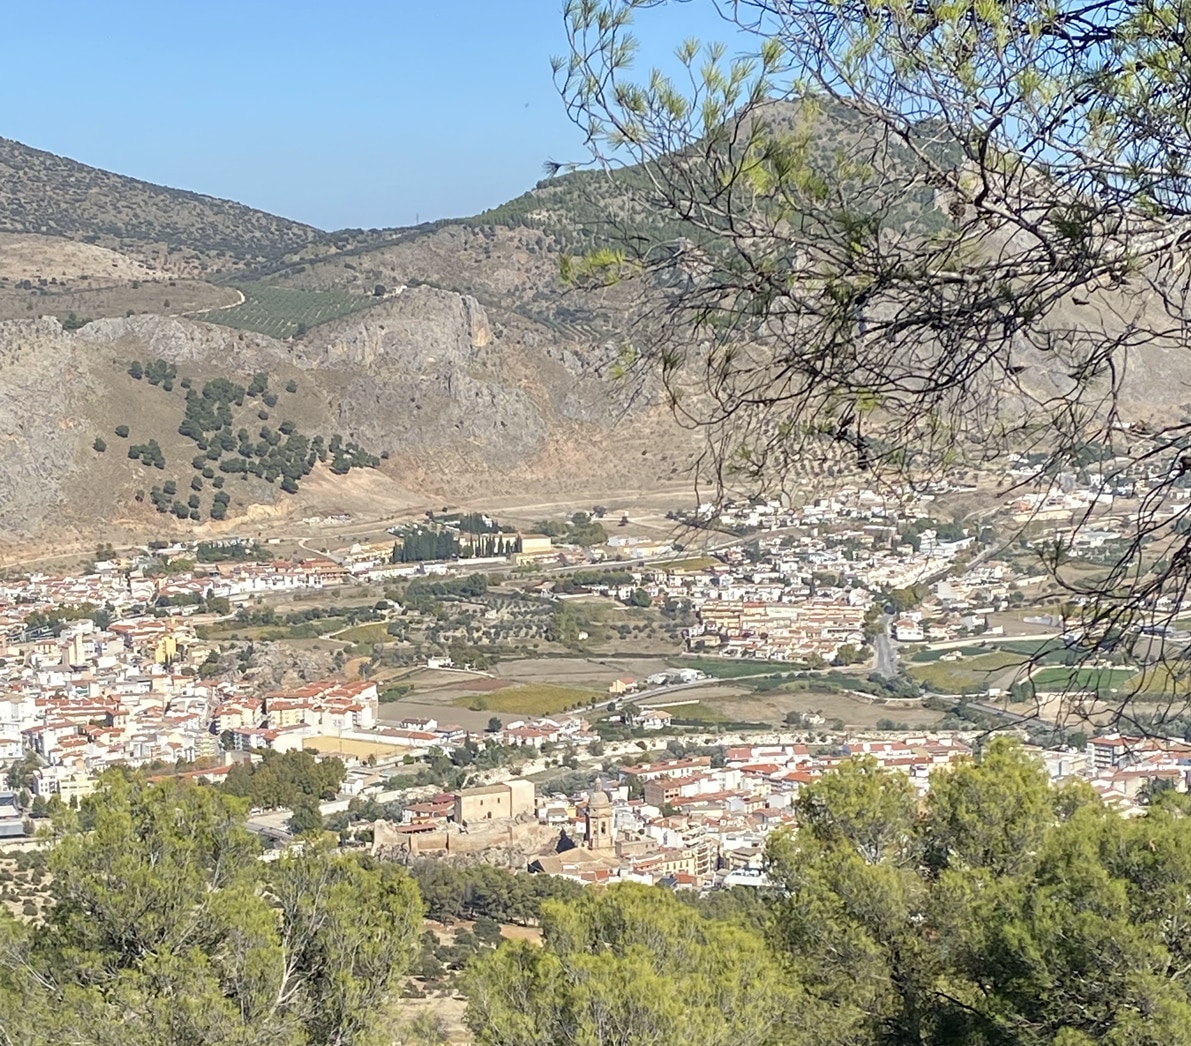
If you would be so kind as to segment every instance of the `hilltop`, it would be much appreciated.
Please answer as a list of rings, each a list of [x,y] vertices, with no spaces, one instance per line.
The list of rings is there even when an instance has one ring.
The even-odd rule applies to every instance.
[[[481,222],[440,223],[412,229],[328,233],[240,205],[112,174],[8,141],[0,141],[0,440],[0,527],[10,538],[187,532],[216,533],[242,525],[283,526],[286,520],[345,513],[369,519],[471,494],[568,496],[688,475],[695,445],[674,423],[660,397],[611,381],[608,369],[617,331],[615,294],[568,294],[558,280],[557,242],[549,231]]]
[[[272,259],[319,241],[325,235],[315,228],[226,200],[158,185],[108,172],[0,137],[0,231],[54,236],[108,247],[175,275],[226,272]]]
[[[686,475],[692,454],[662,402],[630,401],[626,390],[607,380],[589,346],[560,341],[533,323],[496,323],[473,297],[423,285],[409,288],[362,314],[318,327],[301,340],[283,340],[190,319],[147,315],[93,321],[71,332],[53,318],[0,322],[0,527],[11,541],[50,537],[125,539],[197,530],[210,536],[245,525],[279,527],[289,520],[344,513],[369,520],[461,498],[540,493],[553,499]]]

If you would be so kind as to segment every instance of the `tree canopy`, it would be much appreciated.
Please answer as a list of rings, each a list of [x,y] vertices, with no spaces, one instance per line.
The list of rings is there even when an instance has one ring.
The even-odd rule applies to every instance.
[[[702,919],[665,892],[630,884],[602,893],[588,891],[573,905],[550,902],[543,906],[544,947],[512,941],[474,963],[465,984],[469,1000],[468,1023],[478,1043],[488,1046],[533,1046],[557,1043],[639,1043],[728,1045],[772,1042],[792,1011],[794,988],[783,979],[779,962],[758,937],[729,924]]]
[[[1107,809],[1084,783],[1052,785],[1039,761],[1013,741],[997,738],[977,758],[934,771],[925,799],[907,777],[859,757],[804,788],[797,799],[798,829],[771,834],[766,852],[769,886],[757,891],[724,891],[701,898],[630,883],[589,890],[563,879],[427,862],[412,870],[324,850],[313,842],[265,863],[244,824],[244,801],[207,786],[111,774],[77,812],[59,808],[43,895],[22,920],[0,912],[0,1033],[7,1042],[26,1044],[315,1046],[385,1043],[393,1036],[386,1001],[419,952],[423,910],[419,884],[437,920],[478,919],[476,931],[493,945],[474,956],[463,975],[469,1029],[483,1046],[688,1046],[692,1044],[898,1046],[933,1043],[961,1046],[1190,1046],[1191,801],[1173,790],[1155,790],[1145,816],[1127,819]],[[496,921],[541,922],[543,943],[501,939]]]
[[[1074,625],[1091,657],[1135,647],[1139,626],[1163,627],[1191,581],[1191,530],[1167,494],[1191,480],[1191,433],[1181,391],[1163,372],[1188,365],[1191,223],[1191,63],[1187,59],[1188,10],[1173,1],[885,0],[876,3],[746,0],[714,4],[725,20],[724,42],[680,42],[677,75],[634,67],[637,27],[662,0],[568,0],[569,49],[554,65],[568,111],[623,205],[610,209],[603,248],[563,263],[564,279],[597,289],[614,283],[622,313],[638,318],[619,356],[620,371],[660,374],[678,416],[707,435],[703,469],[722,487],[773,490],[842,468],[917,480],[1028,459],[1042,483],[1096,461],[1106,491],[1148,487],[1108,577],[1079,578],[1061,569],[1075,534],[1059,531],[1043,550],[1044,564],[1084,602]],[[1165,652],[1178,679],[1188,668],[1183,647]],[[655,225],[618,222],[617,215],[658,214]],[[683,235],[662,240],[653,231],[676,224]]]
[[[311,751],[297,750],[281,753],[267,750],[259,763],[238,762],[231,767],[221,787],[228,794],[248,799],[251,806],[269,809],[281,807],[293,808],[305,801],[317,805],[318,801],[334,799],[347,771],[344,764],[338,757],[317,758]]]
[[[684,904],[660,891],[625,885],[542,906],[543,948],[512,942],[476,960],[467,981],[470,1025],[479,1042],[496,1046],[564,1042],[598,1044],[694,1042],[874,1046],[935,1042],[962,1046],[1191,1043],[1191,1002],[1186,983],[1186,927],[1191,916],[1191,838],[1185,797],[1166,792],[1142,819],[1126,819],[1108,811],[1084,784],[1052,786],[1039,762],[1013,742],[998,739],[976,760],[935,771],[925,805],[904,774],[880,770],[870,758],[856,759],[804,789],[798,800],[799,830],[774,833],[767,850],[770,891],[749,905]]]
[[[49,897],[37,918],[21,924],[5,912],[0,919],[0,1028],[6,1041],[34,1046],[65,1043],[160,1046],[219,1043],[288,1046],[375,1043],[382,1002],[415,953],[422,910],[415,884],[399,869],[312,849],[266,864],[258,860],[258,841],[244,829],[242,803],[209,787],[171,782],[156,785],[109,775],[104,788],[85,803],[78,816],[55,824],[60,836],[51,852]]]

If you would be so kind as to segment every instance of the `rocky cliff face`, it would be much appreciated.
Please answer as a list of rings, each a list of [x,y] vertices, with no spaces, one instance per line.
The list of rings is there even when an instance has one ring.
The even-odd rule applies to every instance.
[[[470,366],[479,352],[492,342],[491,330],[485,311],[472,297],[430,287],[407,288],[386,304],[371,310],[362,318],[352,318],[318,328],[312,337],[320,358],[327,366],[376,367],[396,366],[417,373]]]
[[[204,367],[220,363],[241,374],[285,363],[301,364],[301,356],[292,345],[251,332],[245,332],[184,318],[144,314],[126,318],[101,319],[89,323],[72,335],[59,329],[62,334],[95,353],[109,352],[122,353],[129,359],[163,359],[180,367]]]
[[[469,459],[495,467],[532,455],[544,436],[550,391],[545,381],[522,381],[515,362],[505,357],[503,344],[495,341],[485,310],[472,297],[426,287],[410,288],[386,305],[370,311],[363,319],[343,322],[317,332],[322,366],[347,370],[349,378],[340,400],[338,417],[341,427],[369,445],[389,444],[421,459],[450,459],[452,468]]]
[[[72,333],[52,319],[0,323],[0,537],[27,537],[51,531],[101,535],[113,519],[132,529],[193,528],[153,512],[144,502],[148,488],[171,478],[187,484],[195,445],[176,433],[185,405],[181,386],[170,392],[128,376],[129,361],[165,359],[196,387],[217,376],[247,382],[255,371],[269,374],[274,389],[293,381],[301,393],[283,400],[268,425],[291,416],[305,432],[339,433],[388,458],[369,482],[433,496],[578,491],[595,484],[643,483],[670,475],[690,444],[661,406],[636,403],[599,368],[600,350],[513,315],[497,323],[473,296],[424,286],[410,287],[364,314],[318,327],[298,343],[182,318],[145,315],[95,321]],[[245,511],[305,515],[336,509],[346,481],[328,475],[292,499],[271,486],[229,483],[234,496],[228,527]],[[127,458],[128,445],[157,439],[167,458],[160,471]],[[130,426],[128,441],[113,435],[119,425]],[[109,445],[105,453],[92,448],[97,435]]]
[[[77,457],[78,447],[86,432],[79,419],[87,410],[88,379],[85,354],[69,339],[64,338],[60,325],[55,320],[32,320],[0,325],[0,525],[24,534],[69,511],[63,499],[80,467]]]

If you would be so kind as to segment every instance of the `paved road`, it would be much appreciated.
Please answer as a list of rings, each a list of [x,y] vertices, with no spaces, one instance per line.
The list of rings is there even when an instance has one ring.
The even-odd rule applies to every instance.
[[[968,707],[978,710],[990,715],[1002,718],[1011,723],[1017,724],[1029,722],[1045,722],[1037,715],[1012,712],[1005,708],[989,703],[971,700],[971,698],[967,698]],[[961,695],[941,694],[932,694],[931,696],[953,704],[958,704],[966,699]]]
[[[286,808],[282,810],[266,811],[250,814],[245,826],[251,831],[264,837],[280,841],[285,841],[291,837],[288,828],[288,822],[292,812]]]

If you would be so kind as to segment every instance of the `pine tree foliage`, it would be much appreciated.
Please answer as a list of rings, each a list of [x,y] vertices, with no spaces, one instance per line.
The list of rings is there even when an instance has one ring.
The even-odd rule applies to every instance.
[[[843,463],[881,478],[918,481],[981,467],[1004,474],[1013,454],[1029,456],[1042,483],[1078,468],[1095,446],[1107,489],[1156,483],[1140,503],[1120,557],[1106,577],[1078,578],[1062,569],[1075,535],[1058,533],[1042,559],[1082,606],[1072,624],[1090,658],[1136,650],[1140,629],[1164,629],[1191,585],[1188,504],[1168,496],[1191,479],[1191,433],[1187,410],[1161,381],[1166,361],[1191,351],[1191,132],[1186,119],[1191,82],[1186,42],[1191,14],[1180,0],[879,0],[741,0],[713,5],[725,20],[724,43],[679,42],[677,75],[635,67],[637,29],[664,0],[568,0],[565,13],[570,48],[553,63],[567,109],[590,145],[592,166],[641,210],[683,225],[684,236],[662,240],[645,225],[563,264],[563,278],[595,289],[616,282],[625,312],[640,319],[621,352],[621,372],[661,374],[678,417],[706,434],[704,468],[720,486],[772,491]],[[1185,645],[1162,651],[1180,706],[1190,668]]]
[[[773,888],[761,901],[742,906],[680,900],[655,889],[627,885],[586,892],[578,902],[544,904],[542,948],[514,941],[477,960],[467,982],[469,1026],[484,1046],[724,1043],[835,1046],[1010,1046],[1191,1044],[1187,930],[1191,916],[1191,804],[1178,793],[1163,791],[1144,817],[1129,819],[1108,811],[1083,782],[1052,787],[1042,766],[1016,743],[998,738],[978,759],[935,770],[925,804],[904,774],[880,769],[870,757],[856,759],[804,789],[797,802],[799,828],[771,835],[767,857]]]
[[[49,899],[37,919],[22,923],[5,913],[0,922],[0,1032],[5,1042],[51,1046],[69,1043],[107,1046],[182,1046],[217,1043],[278,1046],[371,1044],[386,1041],[381,1022],[385,1001],[415,952],[422,911],[415,884],[398,869],[314,849],[266,864],[258,859],[258,842],[244,827],[245,806],[209,787],[172,783],[152,785],[114,775],[77,815],[55,825],[60,834],[51,853]]]

